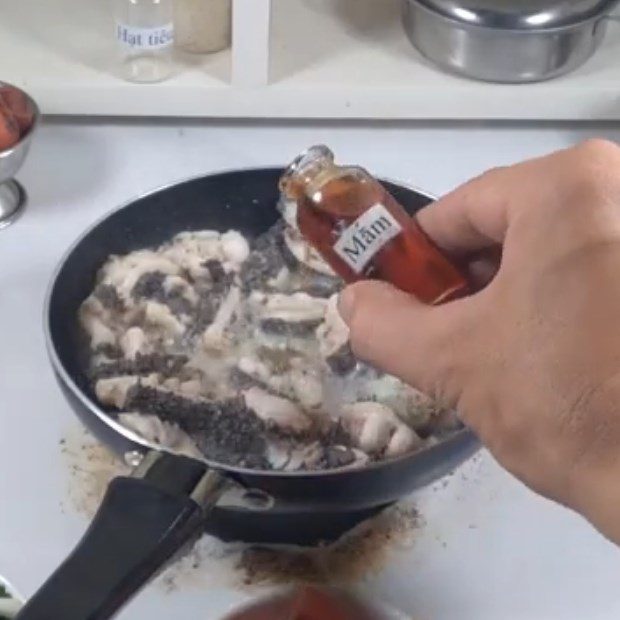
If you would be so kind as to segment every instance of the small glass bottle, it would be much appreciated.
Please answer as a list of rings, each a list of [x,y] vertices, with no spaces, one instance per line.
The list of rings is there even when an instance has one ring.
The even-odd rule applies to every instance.
[[[363,279],[378,279],[386,281],[429,304],[438,304],[468,294],[468,281],[427,236],[418,224],[375,178],[362,168],[355,166],[336,166],[332,152],[326,146],[315,146],[298,156],[280,179],[280,188],[284,195],[297,202],[297,222],[300,232],[347,283]]]
[[[140,83],[157,82],[164,80],[172,74],[173,67],[172,52],[174,39],[173,12],[172,0],[114,0],[117,39],[120,49],[123,75],[127,80]]]

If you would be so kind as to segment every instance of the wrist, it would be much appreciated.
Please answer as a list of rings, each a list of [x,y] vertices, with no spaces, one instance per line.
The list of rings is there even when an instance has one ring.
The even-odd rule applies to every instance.
[[[609,378],[599,383],[596,389],[589,390],[586,397],[581,399],[580,411],[574,411],[573,429],[582,451],[573,460],[574,465],[569,476],[569,488],[570,505],[608,538],[620,546],[620,427],[618,415],[618,402],[620,402],[620,372],[609,372]]]
[[[605,536],[620,546],[620,458],[613,461],[592,467],[581,475],[575,486],[575,494],[573,508],[583,516]]]

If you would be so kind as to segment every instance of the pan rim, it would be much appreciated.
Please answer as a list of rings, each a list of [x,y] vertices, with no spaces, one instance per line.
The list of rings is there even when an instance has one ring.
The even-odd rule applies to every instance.
[[[85,238],[101,224],[108,219],[139,201],[179,185],[202,179],[237,173],[260,173],[282,171],[284,166],[230,168],[192,176],[169,182],[135,196],[108,211],[86,228],[69,246],[62,254],[52,273],[46,289],[43,308],[43,324],[46,349],[54,370],[60,377],[63,383],[87,410],[115,432],[147,451],[163,452],[179,456],[186,456],[166,447],[149,441],[119,423],[85,394],[62,363],[51,333],[50,318],[51,300],[61,271],[72,254]],[[227,465],[206,459],[195,459],[212,469],[235,475],[274,478],[298,478],[305,479],[328,476],[347,475],[386,468],[423,454],[431,454],[453,443],[459,443],[465,439],[475,442],[477,441],[471,430],[465,427],[447,439],[418,451],[379,461],[357,468],[347,468],[307,471],[260,470]],[[380,177],[380,180],[416,193],[431,200],[436,200],[435,196],[413,185],[387,177]]]

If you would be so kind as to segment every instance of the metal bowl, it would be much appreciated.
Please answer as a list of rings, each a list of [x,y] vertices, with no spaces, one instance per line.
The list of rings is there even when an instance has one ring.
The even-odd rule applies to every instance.
[[[0,81],[0,86],[10,86],[22,92],[31,105],[34,111],[33,122],[26,134],[22,136],[19,142],[7,150],[0,151],[0,229],[8,226],[16,220],[22,212],[26,202],[26,190],[14,178],[22,166],[27,156],[33,136],[40,122],[40,111],[35,101],[24,91],[10,84]]]
[[[409,40],[422,55],[447,71],[478,80],[503,83],[520,83],[544,81],[568,73],[585,63],[599,47],[604,37],[610,18],[618,0],[576,0],[572,2],[561,0],[403,0],[403,24]]]

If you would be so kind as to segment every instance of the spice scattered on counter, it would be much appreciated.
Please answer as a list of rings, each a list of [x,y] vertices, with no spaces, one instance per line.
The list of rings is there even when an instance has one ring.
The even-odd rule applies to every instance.
[[[293,583],[308,583],[348,585],[379,571],[398,550],[409,547],[414,543],[417,530],[425,524],[414,506],[406,500],[358,526],[337,542],[328,546],[313,548],[284,547],[258,548],[239,543],[224,543],[208,535],[203,536],[188,553],[165,571],[155,582],[167,591],[189,588],[236,587],[250,590],[270,585],[287,585]],[[65,506],[89,518],[94,516],[108,483],[114,476],[127,474],[128,469],[124,464],[80,427],[76,427],[61,441],[60,448],[66,458],[69,474],[68,501]]]
[[[310,549],[294,548],[248,548],[243,551],[238,566],[246,586],[275,585],[304,582],[347,585],[358,581],[382,569],[393,553],[399,549],[411,547],[415,540],[416,531],[425,524],[413,505],[404,502],[388,509],[377,516],[361,524],[335,543],[327,546]]]
[[[80,426],[71,429],[60,443],[60,449],[66,460],[68,466],[69,480],[67,495],[66,509],[70,508],[74,511],[90,519],[94,516],[105,493],[109,481],[116,476],[129,473],[129,468],[102,444],[98,442]]]
[[[395,553],[411,547],[415,542],[417,530],[424,526],[424,521],[413,506],[405,503],[392,507],[373,519],[361,524],[335,543],[321,547],[307,548],[289,546],[254,547],[240,543],[224,543],[210,536],[203,536],[188,554],[167,570],[157,581],[169,592],[187,588],[234,587],[250,592],[260,592],[266,587],[274,587],[305,583],[349,586],[382,570]]]

